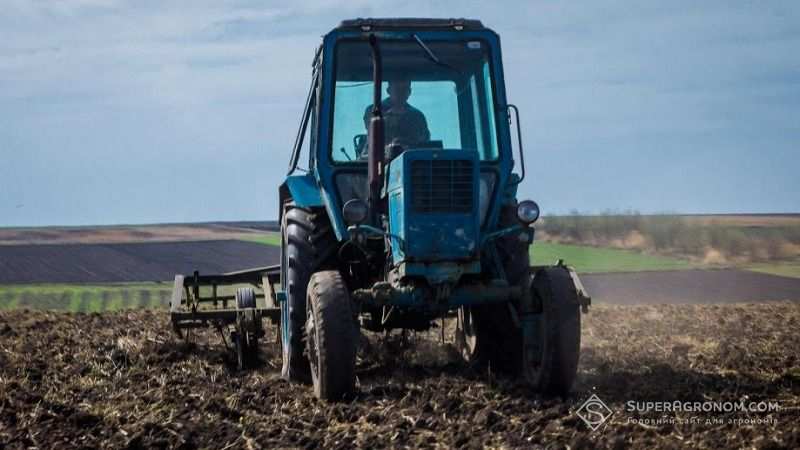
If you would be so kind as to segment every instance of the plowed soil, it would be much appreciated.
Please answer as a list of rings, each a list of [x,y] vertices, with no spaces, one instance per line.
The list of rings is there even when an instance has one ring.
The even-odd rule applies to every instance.
[[[126,311],[108,314],[74,314],[19,310],[0,313],[0,448],[116,448],[429,447],[594,448],[800,448],[800,426],[797,421],[800,404],[800,304],[784,302],[727,305],[614,306],[595,308],[583,318],[583,347],[578,380],[571,396],[565,399],[541,397],[514,379],[462,361],[450,343],[452,323],[445,327],[446,344],[439,341],[439,330],[403,337],[364,333],[358,363],[358,395],[349,402],[328,404],[315,400],[308,386],[287,383],[279,378],[279,349],[270,342],[262,343],[259,368],[237,372],[233,359],[216,334],[202,329],[189,342],[176,339],[170,329],[166,312]],[[627,401],[736,402],[778,402],[780,410],[769,412],[627,412]],[[574,412],[592,392],[617,413],[594,433]],[[628,419],[673,419],[673,423],[645,424],[629,423]],[[727,423],[745,419],[756,423]]]

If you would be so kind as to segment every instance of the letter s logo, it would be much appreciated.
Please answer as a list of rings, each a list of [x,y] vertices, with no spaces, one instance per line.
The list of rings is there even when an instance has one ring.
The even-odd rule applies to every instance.
[[[602,402],[595,400],[591,400],[585,404],[584,408],[588,417],[584,419],[589,425],[594,426],[600,425],[605,419],[602,409],[604,406]],[[594,416],[598,417],[595,421]]]

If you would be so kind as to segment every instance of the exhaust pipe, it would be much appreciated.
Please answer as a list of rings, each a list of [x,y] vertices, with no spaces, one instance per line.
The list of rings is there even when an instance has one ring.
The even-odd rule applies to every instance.
[[[372,112],[368,132],[368,189],[369,195],[368,202],[371,225],[378,226],[380,191],[382,184],[382,177],[384,146],[384,126],[381,108],[382,60],[377,38],[374,34],[370,34],[369,41],[372,53],[374,93]]]

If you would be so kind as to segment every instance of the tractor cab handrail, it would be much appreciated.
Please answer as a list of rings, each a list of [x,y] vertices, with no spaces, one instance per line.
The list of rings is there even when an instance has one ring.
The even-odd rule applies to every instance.
[[[519,120],[519,111],[516,105],[510,104],[506,104],[506,110],[509,111],[513,109],[515,117],[515,121],[517,132],[518,147],[519,153],[520,171],[521,171],[519,179],[514,181],[514,185],[518,185],[522,182],[525,177],[525,169],[524,162],[523,147],[521,133],[521,126]],[[509,124],[510,126],[511,118],[511,114],[508,115]],[[513,148],[511,151],[513,152]]]
[[[312,75],[312,80],[305,104],[303,117],[298,131],[290,160],[290,164],[288,169],[287,176],[290,176],[296,170],[300,155],[306,131],[314,103],[314,94],[319,74],[318,66],[315,64]]]

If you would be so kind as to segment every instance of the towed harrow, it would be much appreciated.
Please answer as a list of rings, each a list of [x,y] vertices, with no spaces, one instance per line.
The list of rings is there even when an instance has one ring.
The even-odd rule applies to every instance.
[[[197,270],[191,275],[175,275],[171,304],[171,319],[174,331],[181,337],[187,337],[190,329],[213,327],[219,331],[226,345],[230,342],[234,347],[240,369],[255,365],[258,358],[258,340],[264,336],[262,318],[267,317],[276,325],[280,324],[279,291],[275,288],[280,286],[280,266],[276,265],[217,275],[201,275]],[[234,293],[228,293],[226,287],[238,285]]]

